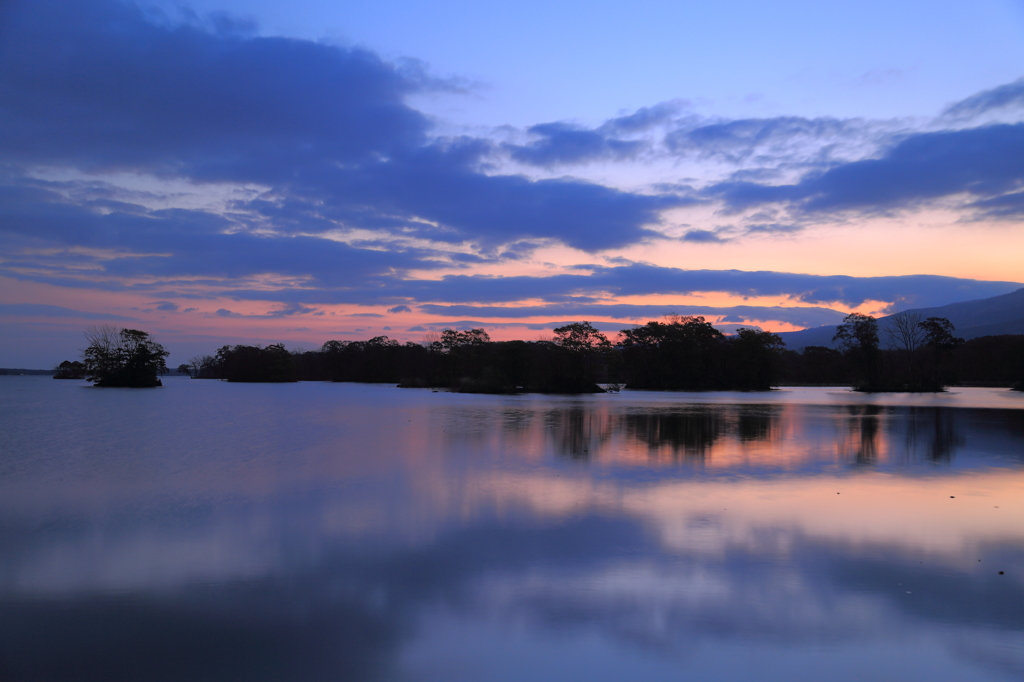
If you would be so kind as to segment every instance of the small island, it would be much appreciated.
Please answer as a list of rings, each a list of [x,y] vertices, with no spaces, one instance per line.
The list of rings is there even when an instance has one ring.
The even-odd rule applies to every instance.
[[[99,325],[86,330],[85,335],[89,344],[83,353],[84,363],[61,363],[54,378],[87,378],[98,387],[117,387],[146,388],[163,386],[159,376],[167,373],[166,358],[169,354],[162,345],[154,341],[147,332],[127,328],[117,329],[110,325]],[[80,376],[58,376],[63,368],[69,374],[80,371]]]

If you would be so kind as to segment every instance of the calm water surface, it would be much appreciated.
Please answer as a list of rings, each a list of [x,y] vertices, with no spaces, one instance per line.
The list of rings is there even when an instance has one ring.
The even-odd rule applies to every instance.
[[[474,396],[351,384],[244,385],[170,378],[157,390],[99,389],[46,377],[0,377],[0,680],[210,681],[773,680],[1018,680],[1024,677],[1024,395],[1001,390],[961,389],[939,396],[863,396],[836,389],[795,389],[764,393],[626,393],[586,397]]]

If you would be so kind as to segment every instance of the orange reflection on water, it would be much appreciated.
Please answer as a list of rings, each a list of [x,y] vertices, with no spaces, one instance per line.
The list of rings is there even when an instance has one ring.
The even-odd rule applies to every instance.
[[[508,453],[530,463],[555,458],[585,462],[595,466],[660,467],[686,465],[710,469],[761,468],[788,470],[810,466],[891,466],[923,461],[946,462],[964,441],[957,415],[945,408],[915,407],[904,409],[875,405],[811,406],[794,404],[684,405],[640,409],[603,402],[507,408],[487,425],[483,415],[470,410],[452,414],[441,429],[448,446]],[[431,441],[429,432],[420,437]]]

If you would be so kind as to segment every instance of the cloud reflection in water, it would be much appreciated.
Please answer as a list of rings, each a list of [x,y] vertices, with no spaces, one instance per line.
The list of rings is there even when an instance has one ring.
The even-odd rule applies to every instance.
[[[0,674],[8,680],[543,679],[584,672],[595,679],[704,677],[812,678],[824,672],[845,679],[925,674],[934,679],[1006,679],[1024,670],[1024,526],[1024,411],[893,405],[804,404],[774,393],[756,402],[684,402],[677,393],[568,398],[459,396],[380,387],[311,384],[283,387],[181,381],[156,396],[162,423],[141,448],[130,437],[155,406],[124,391],[99,395],[46,382],[1,383],[4,424],[12,424],[0,479]],[[75,416],[100,406],[140,417],[96,424]],[[45,430],[62,413],[72,434]],[[53,449],[68,434],[77,448]],[[187,438],[169,429],[187,423]]]

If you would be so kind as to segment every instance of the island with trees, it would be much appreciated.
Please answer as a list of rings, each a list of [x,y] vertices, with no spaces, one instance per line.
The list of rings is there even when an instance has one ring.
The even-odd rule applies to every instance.
[[[118,329],[110,325],[100,325],[88,328],[85,333],[88,345],[83,354],[83,363],[63,361],[58,367],[54,378],[87,378],[98,387],[122,387],[141,388],[162,386],[160,375],[167,373],[166,358],[169,354],[162,345],[154,341],[147,332],[124,328]]]

